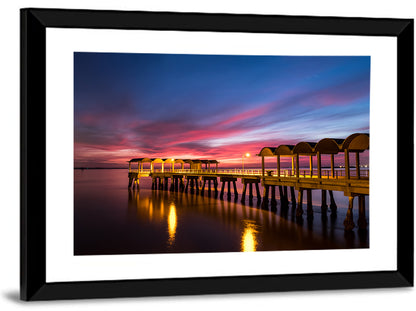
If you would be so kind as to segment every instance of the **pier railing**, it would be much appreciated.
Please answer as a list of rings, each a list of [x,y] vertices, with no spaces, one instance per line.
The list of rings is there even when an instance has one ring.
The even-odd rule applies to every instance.
[[[146,169],[131,169],[130,173],[139,173],[143,175],[153,173],[195,174],[206,175],[212,174],[213,175],[225,174],[234,175],[241,175],[261,177],[262,175],[262,169],[189,169],[152,169],[154,170]],[[345,178],[345,169],[337,169],[333,171],[330,169],[323,169],[321,172],[321,178],[336,178],[334,179]],[[316,169],[311,170],[307,169],[299,169],[299,177],[308,178],[318,178],[318,170]],[[357,173],[359,172],[359,176],[365,178],[369,178],[369,170],[364,168],[360,169],[361,170],[350,169],[350,177],[357,177]],[[296,171],[289,169],[281,169],[279,177],[296,177]],[[277,170],[271,170],[265,169],[264,175],[267,176],[278,177]]]
[[[246,170],[238,169],[182,169],[174,169],[176,170],[168,169],[152,169],[154,170],[146,169],[139,170],[137,169],[131,169],[130,172],[133,173],[149,174],[150,173],[171,173],[182,174],[180,173],[189,174],[231,174],[235,175],[236,174],[241,175],[262,176],[262,169],[244,169]]]

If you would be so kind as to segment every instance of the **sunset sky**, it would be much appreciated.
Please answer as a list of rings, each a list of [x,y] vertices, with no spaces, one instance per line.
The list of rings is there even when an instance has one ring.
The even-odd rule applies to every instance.
[[[74,167],[126,167],[129,159],[136,157],[198,159],[216,159],[221,162],[220,167],[241,166],[242,155],[248,152],[252,156],[244,161],[247,166],[258,167],[262,160],[255,156],[264,147],[276,147],[281,144],[295,144],[301,141],[316,142],[323,138],[344,138],[355,132],[369,133],[370,56],[331,56],[327,57],[309,56],[255,56],[92,53],[76,52],[74,56]],[[369,161],[364,157],[362,163]]]

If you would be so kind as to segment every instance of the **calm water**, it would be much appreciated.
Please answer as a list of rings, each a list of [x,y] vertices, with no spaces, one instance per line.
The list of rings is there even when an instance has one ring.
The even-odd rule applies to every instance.
[[[296,222],[293,210],[290,203],[288,213],[282,213],[279,201],[276,210],[265,210],[257,206],[257,198],[250,204],[246,195],[246,203],[241,205],[240,198],[242,185],[237,182],[238,201],[234,201],[234,194],[228,202],[226,194],[223,199],[186,193],[177,193],[163,190],[151,191],[151,178],[141,178],[140,183],[140,191],[127,189],[128,179],[127,170],[75,170],[74,199],[74,255],[169,253],[188,252],[228,252],[251,251],[356,248],[369,248],[368,232],[359,232],[356,228],[352,233],[345,234],[343,226],[348,199],[341,193],[333,192],[338,208],[337,217],[332,217],[328,208],[328,214],[322,215],[320,205],[321,191],[313,191],[314,214],[313,221],[306,218],[306,202],[303,203],[304,212],[303,222]],[[357,225],[358,214],[357,199],[354,199],[354,221]],[[366,215],[369,219],[368,202],[366,198]]]

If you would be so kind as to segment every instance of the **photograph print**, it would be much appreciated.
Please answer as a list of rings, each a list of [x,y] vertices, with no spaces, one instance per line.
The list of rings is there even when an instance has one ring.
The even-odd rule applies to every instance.
[[[291,56],[114,53],[74,52],[74,255],[100,255],[283,251],[369,248],[370,209],[369,192],[370,161],[369,157],[370,83],[371,56]]]

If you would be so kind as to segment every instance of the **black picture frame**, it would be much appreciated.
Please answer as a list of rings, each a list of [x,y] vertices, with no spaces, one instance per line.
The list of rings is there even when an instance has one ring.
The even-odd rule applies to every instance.
[[[267,292],[278,291],[366,288],[383,288],[413,286],[413,244],[414,216],[413,203],[413,139],[414,27],[413,19],[364,18],[258,15],[156,12],[109,11],[26,8],[21,10],[21,270],[20,299],[25,300],[38,300],[185,295]],[[48,27],[69,28],[168,30],[265,33],[384,36],[397,38],[397,104],[398,118],[397,139],[398,143],[397,156],[399,160],[397,166],[397,271],[385,271],[243,276],[137,280],[65,282],[51,283],[46,282],[46,153],[46,31]]]

